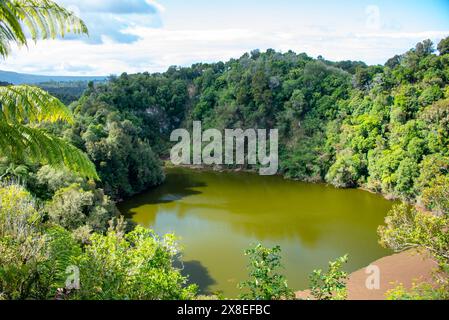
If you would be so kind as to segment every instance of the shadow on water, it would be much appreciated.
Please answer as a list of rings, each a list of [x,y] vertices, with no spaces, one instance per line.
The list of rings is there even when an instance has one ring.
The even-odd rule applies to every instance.
[[[189,280],[188,279],[188,284],[195,284],[199,286],[199,290],[200,294],[209,295],[215,293],[210,291],[210,287],[218,283],[211,277],[208,269],[198,261],[193,260],[191,261],[187,261],[183,262],[183,268],[182,272],[181,272],[183,276],[188,276]]]
[[[150,205],[166,204],[178,201],[189,196],[198,195],[203,193],[196,188],[202,188],[207,187],[206,183],[202,181],[197,177],[192,177],[192,175],[187,175],[180,171],[175,170],[169,173],[168,173],[165,181],[162,185],[151,189],[132,198],[132,201],[126,201],[119,206],[120,211],[127,217],[132,217],[135,212],[133,209],[143,206]]]

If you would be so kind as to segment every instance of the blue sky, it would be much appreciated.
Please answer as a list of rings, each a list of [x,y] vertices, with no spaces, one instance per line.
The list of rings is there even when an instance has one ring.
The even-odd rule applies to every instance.
[[[90,30],[90,37],[70,36],[64,39],[41,41],[26,48],[14,49],[12,56],[0,63],[0,69],[28,73],[56,75],[102,75],[144,71],[157,72],[166,70],[170,65],[189,65],[196,62],[212,62],[241,56],[245,52],[258,48],[262,50],[272,48],[282,51],[292,50],[306,53],[314,57],[321,55],[330,60],[361,60],[371,64],[382,63],[395,54],[405,52],[419,41],[429,38],[435,42],[449,35],[449,0],[370,0],[316,0],[312,1],[274,0],[189,0],[56,0],[77,13],[84,19]]]

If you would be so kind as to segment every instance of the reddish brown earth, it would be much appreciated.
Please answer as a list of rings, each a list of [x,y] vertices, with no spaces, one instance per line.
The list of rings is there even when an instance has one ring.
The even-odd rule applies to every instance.
[[[366,273],[367,269],[366,267],[350,274],[347,285],[348,293],[348,300],[384,300],[386,292],[399,284],[403,284],[407,288],[411,288],[413,283],[428,282],[432,281],[432,274],[438,267],[437,263],[426,254],[411,250],[382,258],[370,264],[370,266],[377,266],[380,273],[380,285],[379,289],[367,289],[366,282],[371,273]],[[297,298],[303,299],[307,299],[310,293],[308,290],[297,292]]]

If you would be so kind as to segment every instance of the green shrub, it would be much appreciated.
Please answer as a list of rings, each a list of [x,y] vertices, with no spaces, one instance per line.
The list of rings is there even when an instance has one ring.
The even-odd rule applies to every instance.
[[[70,298],[96,300],[181,300],[192,299],[196,296],[197,289],[196,285],[186,285],[188,279],[182,276],[180,270],[173,268],[173,263],[179,252],[179,248],[173,235],[169,235],[159,238],[153,231],[137,226],[135,230],[124,236],[111,230],[105,235],[94,234],[90,239],[91,243],[84,248],[84,252],[79,258],[76,265],[80,268],[80,280],[81,288]]]
[[[347,296],[346,282],[348,277],[348,274],[342,270],[343,265],[348,262],[348,255],[344,255],[346,256],[341,257],[336,260],[329,263],[329,267],[327,272],[323,272],[322,270],[314,270],[310,277],[310,287],[311,293],[313,298],[317,300],[345,300]]]
[[[258,300],[274,300],[293,299],[295,296],[294,292],[288,287],[287,282],[284,276],[278,273],[278,270],[282,268],[280,251],[281,253],[281,248],[277,246],[271,249],[265,248],[260,244],[246,251],[245,253],[250,259],[250,263],[248,267],[250,280],[241,283],[238,287],[242,290],[249,291],[241,295],[241,299]]]

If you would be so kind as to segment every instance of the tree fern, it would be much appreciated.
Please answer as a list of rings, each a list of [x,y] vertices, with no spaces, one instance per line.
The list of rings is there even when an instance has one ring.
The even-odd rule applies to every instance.
[[[88,34],[87,28],[82,20],[80,19],[70,11],[49,0],[0,0],[0,55],[6,57],[10,51],[10,43],[14,42],[20,46],[27,45],[27,40],[25,31],[23,26],[25,26],[33,40],[42,39],[48,39],[57,37],[58,35],[63,36],[68,32]]]
[[[0,103],[2,112],[0,116],[10,123],[21,123],[25,122],[30,124],[42,122],[54,122],[60,120],[72,123],[73,119],[71,112],[65,105],[56,98],[52,96],[47,92],[37,87],[23,85],[21,86],[10,86],[0,87]]]
[[[71,144],[60,138],[49,134],[39,128],[35,128],[17,123],[10,124],[0,120],[0,153],[12,160],[28,159],[55,167],[60,167],[65,166],[73,171],[90,178],[98,179],[95,167],[85,154]]]
[[[0,155],[12,160],[27,159],[56,167],[64,165],[70,169],[87,177],[98,179],[95,168],[86,155],[64,140],[49,134],[38,127],[38,123],[62,121],[72,123],[73,119],[71,112],[63,103],[43,90],[36,87],[21,85],[23,86],[14,86],[0,87]],[[27,39],[23,27],[24,25],[34,40],[41,38],[43,39],[54,38],[58,35],[64,36],[66,32],[87,33],[87,29],[83,21],[69,11],[50,0],[0,0],[0,55],[7,56],[9,52],[9,43],[14,42],[19,45],[27,45]]]

